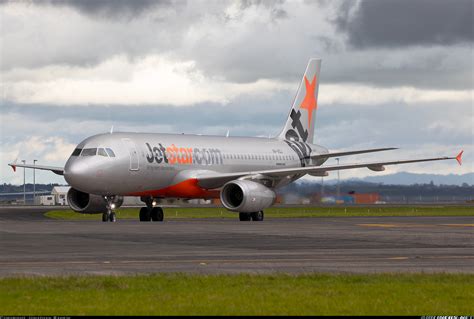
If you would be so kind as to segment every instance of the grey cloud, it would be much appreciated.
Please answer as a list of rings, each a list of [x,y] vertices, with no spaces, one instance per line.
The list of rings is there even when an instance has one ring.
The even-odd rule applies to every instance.
[[[242,0],[238,3],[240,4],[240,9],[243,11],[247,9],[252,6],[262,6],[270,10],[271,16],[274,21],[279,19],[283,19],[288,17],[288,12],[281,6],[286,2],[283,0]]]
[[[160,5],[170,5],[172,1],[164,0],[159,1],[155,0],[96,0],[51,0],[55,4],[63,4],[72,7],[85,14],[101,17],[122,18],[128,18],[140,15],[148,10]]]
[[[448,45],[460,43],[470,43],[474,40],[473,21],[473,0],[458,0],[454,1],[438,0],[379,0],[375,1],[363,0],[357,9],[351,8],[356,3],[348,0],[341,5],[339,15],[335,20],[337,26],[347,34],[349,43],[357,48],[378,47],[394,47],[416,45]]]
[[[109,131],[111,124],[118,130],[130,129],[136,131],[145,131],[169,133],[182,132],[196,134],[224,134],[229,129],[233,135],[267,136],[271,134],[276,135],[283,124],[289,108],[291,97],[283,97],[286,103],[282,103],[280,98],[269,100],[257,100],[241,99],[225,106],[214,104],[201,104],[190,107],[176,107],[164,105],[148,106],[87,106],[73,107],[69,106],[25,105],[6,102],[2,107],[2,118],[13,115],[17,118],[34,119],[41,126],[53,132],[59,132],[70,139],[80,140],[77,130],[73,131],[71,126],[62,128],[60,122],[77,123],[72,126],[80,127],[84,123],[89,123],[93,122],[99,124],[93,126],[99,131],[87,132],[87,135]],[[31,134],[39,134],[34,127],[25,127],[14,136],[10,135],[11,123],[3,122],[0,116],[0,135],[4,139],[25,137]]]
[[[380,145],[408,148],[415,148],[420,145],[427,144],[451,146],[472,144],[472,134],[469,123],[474,119],[474,114],[469,103],[451,103],[448,111],[444,103],[418,103],[417,105],[400,103],[394,104],[390,103],[376,106],[365,106],[343,105],[320,106],[317,113],[316,128],[315,140],[322,144],[337,148],[349,148],[365,143],[375,146]]]
[[[37,105],[30,106],[10,104],[2,106],[2,118],[0,118],[0,134],[5,142],[25,138],[31,135],[47,136],[52,134],[65,137],[69,140],[77,142],[88,135],[108,131],[112,125],[118,130],[146,131],[167,133],[224,134],[229,129],[234,136],[265,136],[278,134],[287,116],[292,97],[281,95],[268,100],[255,101],[247,100],[240,100],[225,106],[208,104],[204,104],[193,107],[149,106],[98,106],[64,107]],[[472,144],[472,133],[469,124],[474,118],[470,103],[455,103],[450,105],[450,112],[443,103],[426,103],[417,105],[403,104],[389,104],[377,106],[347,105],[336,104],[320,106],[317,113],[315,138],[317,142],[334,148],[351,148],[359,144],[398,146],[404,147],[430,143],[444,145]],[[2,120],[13,115],[20,123],[22,119],[30,121],[34,120],[37,124],[25,127],[20,130],[14,129],[18,123]],[[14,130],[16,135],[10,135]]]
[[[130,19],[138,17],[149,10],[155,9],[157,7],[166,7],[183,3],[185,4],[185,0],[178,1],[168,0],[88,0],[33,0],[28,3],[36,5],[66,6],[74,9],[83,14],[99,18],[124,19]],[[16,1],[1,0],[0,3],[11,3]]]
[[[226,19],[225,12],[231,2],[217,2],[205,7],[199,2],[171,2],[184,6],[178,10],[174,7],[162,16],[155,7],[147,7],[147,2],[137,5],[136,9],[121,9],[116,12],[151,12],[138,19],[131,19],[127,21],[92,20],[82,15],[65,12],[61,15],[54,10],[44,10],[29,21],[5,14],[1,41],[5,43],[0,64],[2,71],[17,68],[33,68],[57,64],[89,66],[99,63],[117,55],[125,55],[132,60],[154,54],[167,56],[178,61],[195,61],[197,69],[207,76],[220,78],[230,82],[252,82],[262,78],[278,79],[294,82],[297,87],[309,57],[318,56],[323,58],[322,82],[327,83],[362,83],[377,87],[404,86],[435,89],[473,89],[472,47],[465,45],[408,46],[397,48],[368,47],[362,50],[346,47],[345,38],[323,17],[332,16],[337,6],[339,21],[335,23],[349,31],[349,25],[361,17],[360,11],[369,4],[380,6],[391,1],[362,2],[361,8],[354,8],[354,2],[321,0],[298,4],[291,2],[243,1],[239,3],[246,24]],[[91,12],[112,2],[85,2],[64,0],[62,5],[81,6],[91,5],[86,9]],[[460,23],[448,13],[440,24],[445,25]],[[286,18],[275,20],[268,10],[281,10]],[[411,2],[401,0],[399,6],[411,7]],[[250,8],[257,11],[257,15],[250,13],[248,18],[244,14]],[[434,6],[441,6],[434,0]],[[464,0],[454,1],[463,4]],[[129,6],[135,6],[131,0]]]

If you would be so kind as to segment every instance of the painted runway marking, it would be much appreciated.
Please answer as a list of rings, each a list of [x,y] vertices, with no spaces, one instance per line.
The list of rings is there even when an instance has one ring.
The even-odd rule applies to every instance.
[[[186,259],[164,260],[128,260],[106,261],[63,261],[59,262],[43,261],[38,261],[4,262],[0,262],[0,265],[7,265],[24,266],[31,265],[56,266],[59,264],[71,265],[90,264],[112,264],[116,265],[133,264],[155,264],[192,263],[196,263],[202,265],[219,264],[256,263],[282,262],[291,263],[307,262],[322,261],[336,261],[348,258],[343,256],[344,257],[314,258],[286,258],[254,259]],[[350,258],[354,261],[383,260],[431,259],[474,259],[474,255],[452,255],[450,256],[417,256],[417,258],[405,256],[383,257],[366,257],[364,256],[356,258],[353,256]]]
[[[400,227],[394,224],[357,224],[357,226],[372,227],[382,227],[387,228]]]
[[[474,227],[474,224],[441,224],[439,225],[443,226],[458,227]]]
[[[432,224],[428,225],[424,224],[390,224],[375,223],[371,224],[356,224],[357,226],[368,227],[392,228],[417,228],[421,227],[425,228],[432,227],[437,227],[441,226],[450,227],[474,227],[474,224]]]

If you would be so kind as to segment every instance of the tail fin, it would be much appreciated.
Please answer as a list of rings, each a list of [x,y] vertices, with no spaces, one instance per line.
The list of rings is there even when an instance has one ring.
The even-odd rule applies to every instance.
[[[317,108],[317,100],[319,85],[319,78],[321,63],[321,59],[311,58],[308,64],[303,78],[298,89],[294,102],[284,127],[278,138],[288,140],[301,141],[309,143],[313,142],[315,116]]]

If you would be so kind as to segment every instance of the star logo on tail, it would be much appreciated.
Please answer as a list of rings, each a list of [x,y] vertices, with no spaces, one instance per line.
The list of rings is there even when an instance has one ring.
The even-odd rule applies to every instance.
[[[301,105],[300,106],[301,109],[306,109],[308,112],[308,128],[312,127],[311,126],[312,115],[313,111],[317,109],[317,102],[315,96],[315,90],[317,81],[316,76],[315,74],[312,81],[310,84],[306,76],[304,77],[306,90],[306,95]]]

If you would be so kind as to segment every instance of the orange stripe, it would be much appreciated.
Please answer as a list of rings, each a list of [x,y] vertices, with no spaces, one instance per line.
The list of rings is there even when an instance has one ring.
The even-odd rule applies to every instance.
[[[207,190],[198,186],[198,181],[195,177],[181,182],[177,184],[157,190],[152,190],[140,192],[136,192],[127,194],[127,196],[142,196],[165,197],[188,198],[219,198],[219,191],[214,190],[212,191]]]

